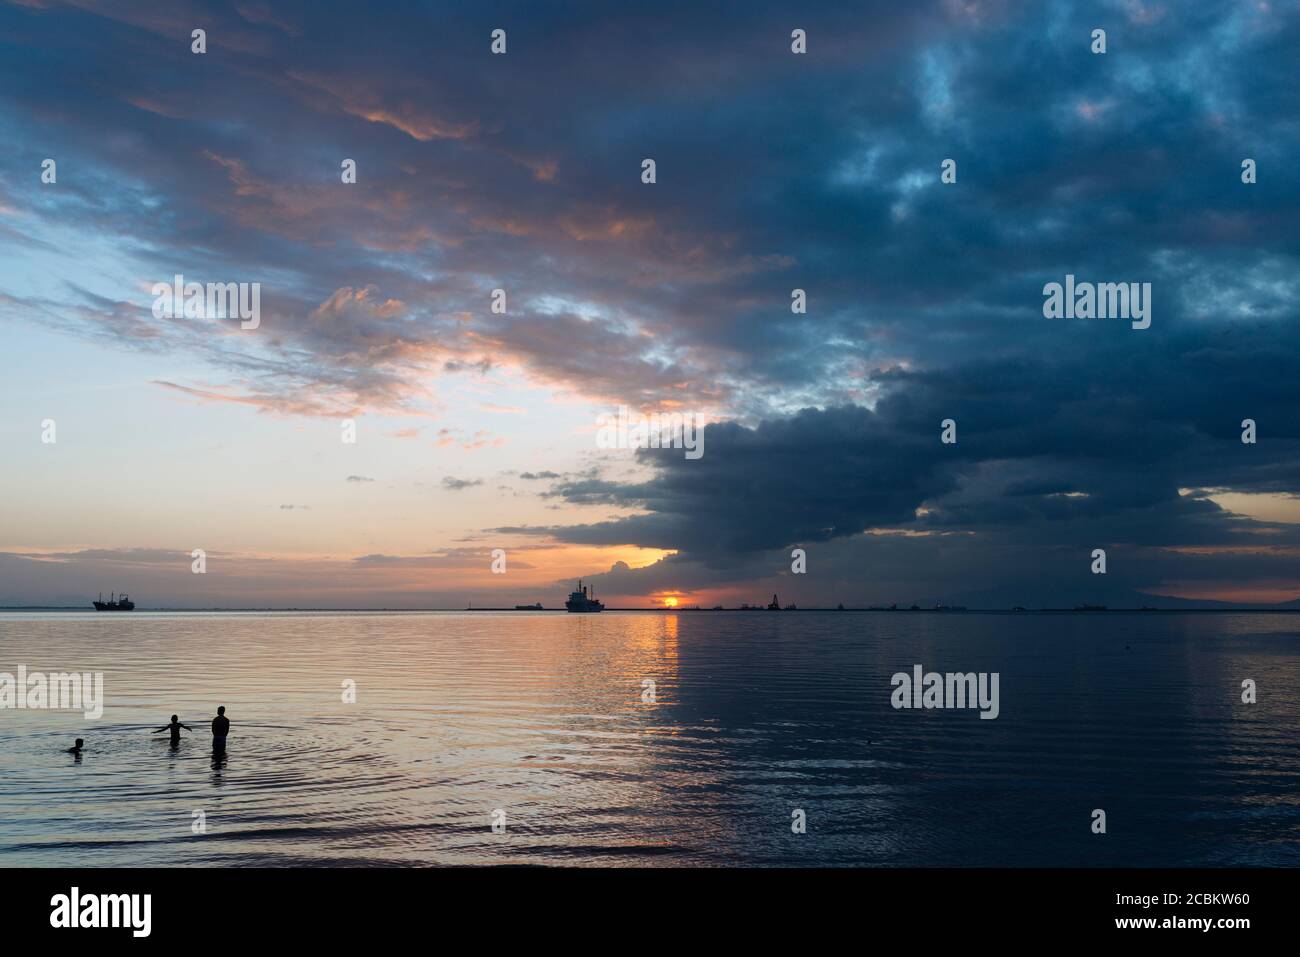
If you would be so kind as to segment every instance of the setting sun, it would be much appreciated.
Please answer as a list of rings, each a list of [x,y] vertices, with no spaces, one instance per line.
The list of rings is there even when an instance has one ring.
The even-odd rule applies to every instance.
[[[678,598],[670,596],[664,599],[664,606],[671,608],[676,608],[678,605]]]

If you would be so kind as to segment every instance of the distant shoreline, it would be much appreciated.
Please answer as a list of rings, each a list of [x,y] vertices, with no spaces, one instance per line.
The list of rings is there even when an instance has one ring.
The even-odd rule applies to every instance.
[[[999,608],[940,608],[814,607],[774,610],[762,608],[671,608],[652,606],[642,607],[605,608],[605,612],[700,614],[723,612],[749,612],[771,614],[828,613],[861,613],[907,615],[925,614],[934,615],[1071,615],[1092,616],[1121,614],[1162,615],[1214,614],[1300,614],[1300,608],[1268,608],[1240,607],[1206,608],[1167,608],[1145,607],[1119,608],[1051,608],[1029,609]],[[508,612],[514,614],[569,614],[564,608],[542,609],[516,609],[511,607],[455,608],[397,608],[375,607],[340,608],[281,607],[245,608],[161,608],[139,608],[131,612],[98,612],[106,618],[120,618],[142,613],[198,614],[217,613],[384,613],[395,614]],[[94,608],[78,606],[0,606],[0,613],[35,612],[94,612]]]

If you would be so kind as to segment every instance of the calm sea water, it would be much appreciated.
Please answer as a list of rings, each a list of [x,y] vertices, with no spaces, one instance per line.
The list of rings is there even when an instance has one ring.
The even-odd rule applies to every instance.
[[[541,613],[295,613],[137,614],[0,614],[0,670],[103,671],[107,706],[97,722],[66,712],[0,710],[0,863],[7,865],[876,865],[1297,865],[1300,853],[1300,617],[1255,615],[987,615],[716,612],[579,616]],[[1000,672],[1000,717],[981,721],[976,711],[895,711],[889,677],[916,664],[931,670]],[[213,762],[208,725],[217,705],[225,705],[233,725],[226,759]],[[173,750],[156,729],[174,712],[197,730]],[[1258,704],[1241,704],[1240,683],[1249,677],[1259,684]],[[1090,833],[1092,809],[1107,811],[1108,834]],[[79,735],[87,740],[81,762],[62,752]],[[807,813],[807,834],[790,830],[795,809]],[[194,811],[203,811],[208,832],[192,834]],[[341,700],[347,679],[356,682],[357,703]],[[505,834],[490,829],[496,809],[505,811]],[[643,680],[655,681],[655,702],[643,702]]]

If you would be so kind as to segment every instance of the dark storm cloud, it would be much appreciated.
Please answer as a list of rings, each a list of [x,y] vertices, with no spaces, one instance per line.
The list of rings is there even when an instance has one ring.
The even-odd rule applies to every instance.
[[[556,484],[555,492],[571,502],[639,508],[643,514],[592,524],[510,530],[585,544],[632,544],[679,550],[677,560],[697,566],[677,587],[711,579],[702,569],[739,569],[740,578],[752,575],[759,558],[770,572],[789,563],[776,550],[850,538],[872,529],[897,529],[924,537],[859,539],[860,559],[848,569],[875,568],[884,549],[905,552],[900,581],[925,581],[934,572],[936,554],[945,553],[949,584],[1027,578],[1042,595],[1053,571],[1086,571],[1090,549],[1147,550],[1104,583],[1107,590],[1154,588],[1173,577],[1185,582],[1223,573],[1223,580],[1299,580],[1300,525],[1264,522],[1229,513],[1206,497],[1215,490],[1286,494],[1300,488],[1300,381],[1282,370],[1300,368],[1300,343],[1293,328],[1256,323],[1209,336],[1170,337],[1157,364],[1138,351],[1115,349],[1101,368],[1087,348],[1037,360],[974,361],[945,370],[890,374],[882,378],[883,395],[873,411],[854,406],[806,411],[749,428],[731,422],[707,427],[704,458],[691,462],[675,450],[642,450],[637,457],[655,471],[648,481],[628,484],[589,479]],[[1252,417],[1269,438],[1254,445],[1242,444],[1240,421]],[[940,443],[941,422],[949,417],[957,422],[957,444]],[[672,565],[629,577],[662,578]]]
[[[502,7],[482,16],[454,6],[395,4],[354,16],[308,4],[155,11],[92,3],[7,10],[6,119],[30,160],[52,153],[77,160],[57,198],[26,188],[15,199],[39,214],[128,238],[151,271],[269,276],[267,347],[290,395],[306,381],[347,400],[392,407],[421,401],[427,368],[488,369],[494,357],[514,358],[539,377],[637,401],[687,398],[753,413],[872,398],[874,369],[902,361],[951,362],[973,349],[1018,351],[1055,335],[1033,319],[1044,278],[1137,268],[1158,285],[1163,323],[1182,312],[1181,294],[1205,268],[1224,272],[1217,296],[1229,309],[1275,310],[1293,300],[1295,178],[1284,158],[1294,94],[1282,61],[1296,34],[1293,20],[1223,3],[1187,16],[1117,4],[1105,14],[1113,53],[1088,55],[1085,36],[1096,18],[1063,5],[814,5],[798,11],[813,51],[802,59],[787,52],[792,13],[782,7],[668,4],[644,9]],[[392,303],[384,314],[323,309],[341,291],[374,290],[369,305]],[[1259,157],[1265,171],[1256,190],[1243,194],[1235,172],[1243,150]],[[517,303],[507,318],[485,314],[486,292],[500,284]],[[512,26],[510,54],[490,59],[486,34],[497,22]],[[188,52],[188,24],[208,23],[210,51],[203,60]],[[948,155],[960,160],[959,186],[938,185],[938,162]],[[660,183],[645,188],[636,175],[645,154],[660,162]],[[341,157],[358,159],[356,188],[337,183]],[[808,289],[810,314],[790,315],[789,290]],[[573,337],[587,342],[587,365],[573,360]]]
[[[931,529],[1031,524],[1079,519],[1090,523],[1164,507],[1164,536],[1170,544],[1223,543],[1235,525],[1216,506],[1180,493],[1180,489],[1231,489],[1283,493],[1300,487],[1300,382],[1284,370],[1300,368],[1300,338],[1292,328],[1266,324],[1242,325],[1228,332],[1165,338],[1160,350],[1097,346],[1080,337],[1099,332],[1095,327],[1069,330],[1081,347],[1055,356],[971,362],[941,370],[893,372],[878,377],[883,393],[874,410],[854,406],[805,411],[748,428],[732,422],[707,426],[704,458],[689,461],[676,450],[642,450],[637,457],[656,471],[648,482],[620,483],[585,477],[559,483],[552,490],[570,501],[642,508],[650,514],[562,531],[572,541],[681,547],[692,553],[747,551],[856,534],[870,527],[908,525]],[[1251,446],[1240,442],[1242,418],[1254,418],[1267,440]],[[940,443],[941,421],[956,421],[957,444]]]

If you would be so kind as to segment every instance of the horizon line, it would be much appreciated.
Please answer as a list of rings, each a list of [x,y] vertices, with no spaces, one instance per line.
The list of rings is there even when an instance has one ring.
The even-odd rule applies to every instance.
[[[649,606],[607,607],[605,612],[649,612],[672,613],[695,612],[832,612],[915,614],[1051,614],[1164,613],[1182,614],[1195,613],[1300,614],[1300,607],[1237,605],[1225,602],[1225,607],[1206,607],[1202,608],[1141,606],[1129,607],[994,607],[980,608],[958,607],[846,607],[824,606],[772,609],[761,606],[739,607],[683,607]],[[523,609],[505,606],[473,608],[447,607],[317,607],[297,606],[275,607],[171,607],[139,608],[129,612],[100,612],[92,607],[49,605],[0,605],[0,612],[47,611],[74,612],[92,612],[114,616],[130,615],[137,611],[205,613],[212,612],[380,612],[423,613],[437,612],[458,613],[500,612],[572,614],[564,608]]]

